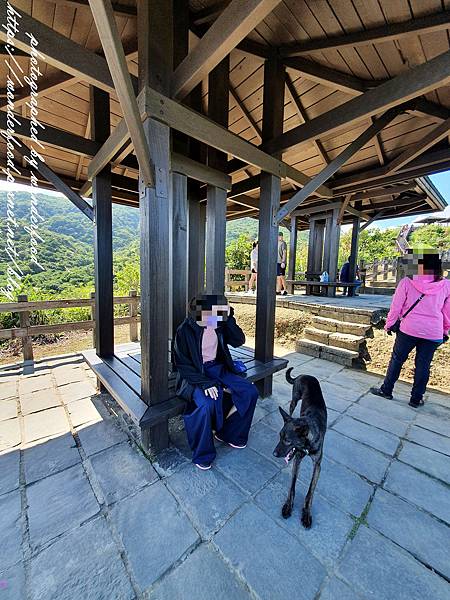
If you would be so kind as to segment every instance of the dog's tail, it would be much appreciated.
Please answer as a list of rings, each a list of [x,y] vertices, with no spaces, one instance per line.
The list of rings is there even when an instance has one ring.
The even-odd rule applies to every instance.
[[[291,373],[293,370],[293,366],[286,371],[286,378],[287,382],[293,385],[296,379],[291,377]]]

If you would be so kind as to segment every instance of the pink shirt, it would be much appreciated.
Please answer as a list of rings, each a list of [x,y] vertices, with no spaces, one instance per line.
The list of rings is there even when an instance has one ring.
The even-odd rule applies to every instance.
[[[210,361],[215,360],[217,352],[218,341],[217,338],[216,329],[211,327],[205,327],[203,332],[202,343],[202,351],[203,363]]]
[[[403,320],[400,328],[403,333],[416,337],[433,340],[442,340],[443,335],[447,335],[450,329],[450,280],[444,279],[434,283],[434,276],[423,275],[410,279],[406,277],[399,282],[393,298],[386,322],[385,329],[391,327],[402,314],[419,298],[421,293],[426,294],[415,308]]]

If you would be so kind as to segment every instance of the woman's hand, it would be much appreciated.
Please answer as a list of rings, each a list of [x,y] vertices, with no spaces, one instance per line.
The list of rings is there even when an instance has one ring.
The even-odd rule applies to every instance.
[[[205,394],[215,400],[218,398],[218,391],[217,387],[212,387],[205,390]]]

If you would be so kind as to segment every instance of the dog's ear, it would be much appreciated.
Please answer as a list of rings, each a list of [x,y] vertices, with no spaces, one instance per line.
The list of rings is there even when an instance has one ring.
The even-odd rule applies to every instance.
[[[282,417],[285,423],[286,423],[292,420],[292,418],[287,412],[282,409],[284,408],[279,407],[279,410]]]

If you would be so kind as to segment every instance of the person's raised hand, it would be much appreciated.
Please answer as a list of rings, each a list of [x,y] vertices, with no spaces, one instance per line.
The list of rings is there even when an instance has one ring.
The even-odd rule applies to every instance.
[[[218,391],[217,387],[212,387],[205,390],[205,394],[215,400],[218,398]]]

